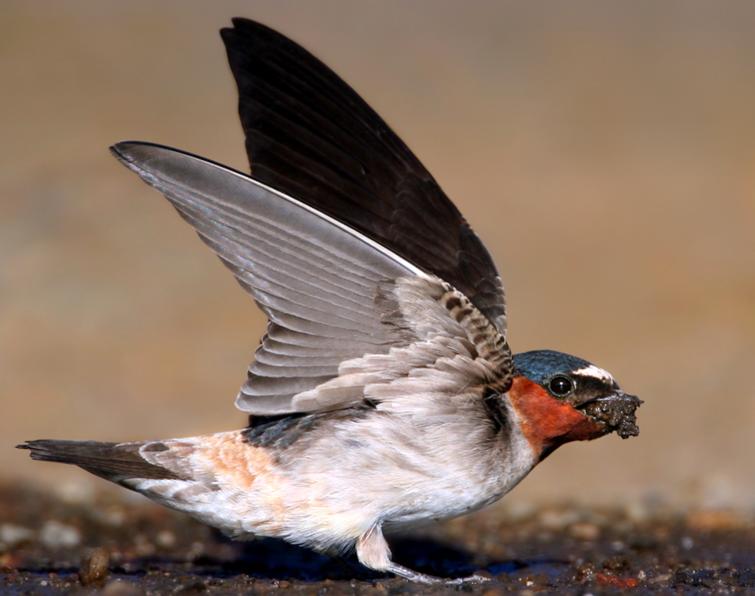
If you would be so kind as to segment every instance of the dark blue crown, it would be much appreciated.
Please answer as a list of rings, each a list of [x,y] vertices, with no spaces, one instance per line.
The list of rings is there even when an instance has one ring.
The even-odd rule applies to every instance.
[[[583,359],[567,354],[551,350],[536,350],[515,354],[513,358],[516,374],[524,376],[533,381],[542,384],[556,373],[568,373],[591,365],[591,363]]]

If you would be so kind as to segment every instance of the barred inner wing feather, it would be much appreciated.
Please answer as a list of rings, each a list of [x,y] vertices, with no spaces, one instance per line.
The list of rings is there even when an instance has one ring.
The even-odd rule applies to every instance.
[[[471,303],[465,296],[438,278],[398,278],[388,289],[384,284],[379,302],[385,305],[396,304],[384,312],[384,324],[402,329],[403,335],[412,334],[412,343],[393,346],[387,353],[371,353],[342,362],[338,369],[338,376],[313,389],[294,396],[293,403],[297,410],[309,411],[354,405],[365,400],[376,403],[401,397],[410,391],[411,383],[426,391],[443,389],[450,395],[455,392],[470,391],[481,397],[486,387],[498,392],[507,391],[513,368],[510,352],[504,339],[497,330]]]

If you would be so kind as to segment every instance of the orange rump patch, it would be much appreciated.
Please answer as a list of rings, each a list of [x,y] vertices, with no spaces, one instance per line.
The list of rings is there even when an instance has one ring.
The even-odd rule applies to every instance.
[[[203,455],[211,462],[214,471],[219,480],[223,480],[239,488],[250,489],[257,480],[264,482],[268,481],[273,474],[274,463],[269,452],[263,448],[255,447],[244,441],[241,432],[223,433],[209,437],[202,445]]]

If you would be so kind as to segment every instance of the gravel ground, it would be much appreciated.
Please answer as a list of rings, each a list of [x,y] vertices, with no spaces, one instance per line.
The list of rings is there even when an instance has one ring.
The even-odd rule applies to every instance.
[[[55,498],[29,489],[0,487],[0,593],[7,594],[103,593],[110,595],[182,593],[265,593],[274,591],[301,594],[375,594],[446,593],[457,590],[488,594],[553,592],[578,593],[635,592],[745,592],[755,589],[755,521],[752,516],[721,510],[695,510],[679,513],[649,502],[621,509],[596,509],[564,504],[544,507],[503,506],[416,532],[410,537],[396,537],[391,541],[396,559],[418,570],[449,577],[479,572],[492,580],[481,586],[430,588],[366,572],[349,559],[328,558],[272,540],[233,544],[212,530],[181,515],[150,504],[109,494],[83,498]]]

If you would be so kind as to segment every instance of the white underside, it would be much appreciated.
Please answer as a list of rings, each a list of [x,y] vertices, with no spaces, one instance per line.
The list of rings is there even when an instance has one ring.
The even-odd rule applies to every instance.
[[[515,423],[506,445],[493,448],[479,443],[474,430],[458,419],[441,425],[424,425],[420,430],[408,423],[395,423],[392,427],[361,421],[347,422],[335,430],[334,435],[311,446],[300,458],[284,467],[266,483],[256,482],[245,491],[218,478],[215,482],[197,481],[138,479],[131,481],[132,488],[169,507],[185,512],[233,537],[272,536],[320,550],[350,548],[357,538],[376,525],[398,528],[455,517],[486,506],[506,494],[530,471],[538,460]],[[194,468],[201,468],[205,463],[197,461]],[[354,424],[361,426],[356,435]]]

